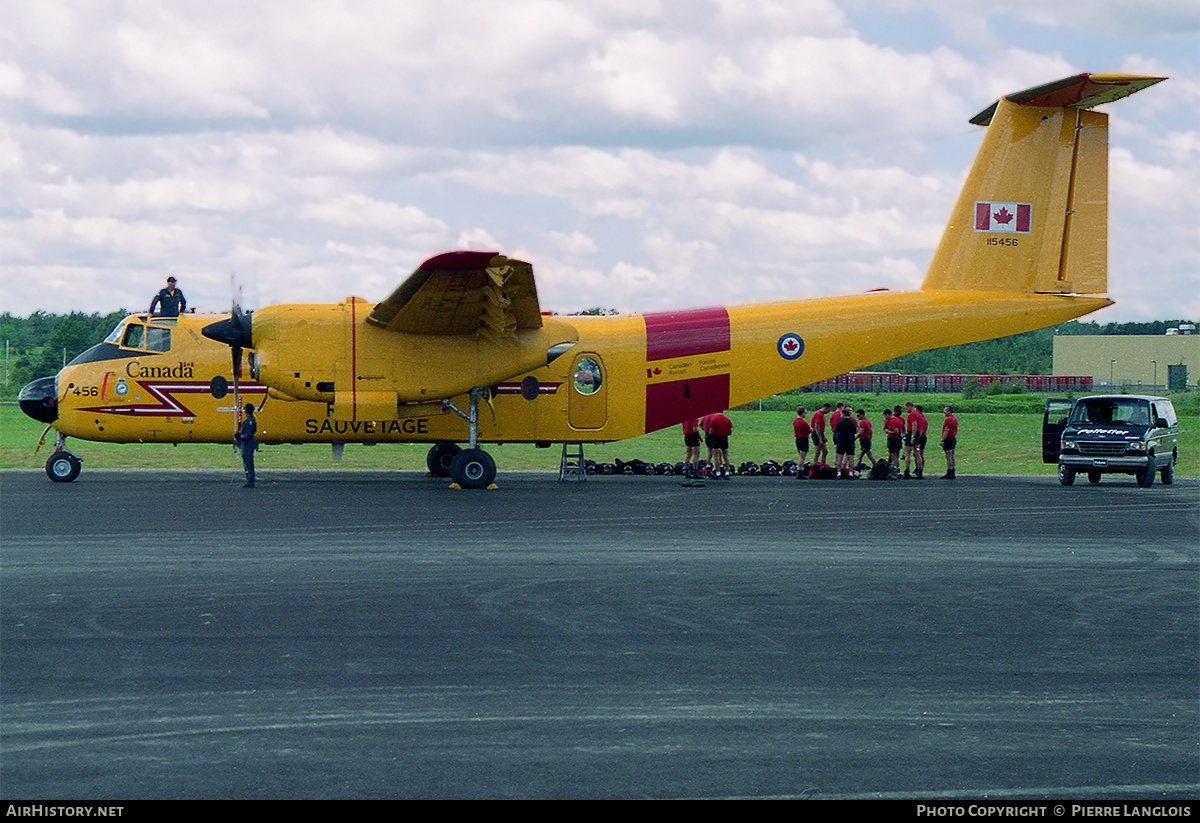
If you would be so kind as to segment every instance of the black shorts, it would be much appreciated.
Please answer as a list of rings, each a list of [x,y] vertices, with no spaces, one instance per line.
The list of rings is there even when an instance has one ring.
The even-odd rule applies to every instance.
[[[836,444],[835,453],[841,455],[854,455],[854,443],[853,439],[848,441],[838,442]]]
[[[950,451],[956,449],[956,437],[948,437],[943,440],[942,446],[945,451]]]
[[[871,438],[860,438],[859,442],[861,451],[864,452],[871,451],[872,446],[872,442]]]
[[[806,453],[809,449],[809,438],[806,436],[795,438],[796,448],[798,453]]]
[[[901,451],[903,444],[903,438],[898,436],[887,437],[888,449],[889,453],[898,453]]]
[[[708,436],[708,447],[717,450],[728,450],[728,436],[724,435],[718,435],[714,434]]]
[[[927,444],[927,436],[922,433],[920,434],[914,434],[912,446],[916,449],[923,450]]]
[[[698,448],[701,444],[701,437],[699,433],[689,433],[684,436],[685,447],[692,448]]]

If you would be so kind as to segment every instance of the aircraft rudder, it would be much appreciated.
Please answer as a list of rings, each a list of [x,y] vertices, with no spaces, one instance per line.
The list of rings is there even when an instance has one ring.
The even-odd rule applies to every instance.
[[[922,286],[923,290],[956,289],[1001,292],[1034,292],[1048,269],[1057,277],[1062,250],[1062,240],[1072,182],[1075,151],[1075,113],[1059,108],[1032,108],[1000,100]]]
[[[988,128],[922,285],[922,290],[962,290],[1004,292],[1068,294],[1104,294],[1107,290],[1107,186],[1108,160],[1107,115],[1088,109],[1118,99],[1163,79],[1120,75],[1081,75],[1009,95],[971,120]]]

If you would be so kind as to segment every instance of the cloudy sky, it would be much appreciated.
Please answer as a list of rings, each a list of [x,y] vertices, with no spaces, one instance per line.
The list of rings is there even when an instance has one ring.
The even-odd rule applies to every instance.
[[[287,0],[5,0],[0,6],[0,310],[16,313],[141,309],[172,273],[198,310],[225,311],[235,279],[249,308],[277,302],[333,302],[352,294],[381,300],[426,257],[451,249],[495,250],[533,262],[544,309],[568,312],[596,306],[638,311],[918,287],[982,134],[967,119],[1004,94],[1080,72],[1168,75],[1171,80],[1111,106],[1110,293],[1119,304],[1093,317],[1103,322],[1200,316],[1200,4],[1193,0],[997,0]]]

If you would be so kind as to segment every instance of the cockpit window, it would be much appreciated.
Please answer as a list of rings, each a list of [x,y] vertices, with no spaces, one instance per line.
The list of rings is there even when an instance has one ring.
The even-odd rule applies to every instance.
[[[120,345],[125,348],[141,349],[156,352],[165,352],[170,351],[171,329],[154,326],[145,326],[140,323],[131,322],[125,326]],[[118,332],[114,331],[109,337],[109,341],[113,341]]]
[[[170,343],[171,333],[170,329],[154,327],[154,326],[147,327],[146,340],[146,350],[157,352],[166,352],[170,350]]]
[[[142,348],[144,337],[144,326],[137,323],[130,323],[126,327],[121,346],[129,348]]]

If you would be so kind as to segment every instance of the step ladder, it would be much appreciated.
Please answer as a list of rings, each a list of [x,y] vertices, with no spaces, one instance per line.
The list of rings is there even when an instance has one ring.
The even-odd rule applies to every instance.
[[[569,480],[584,481],[587,477],[583,446],[583,442],[563,442],[559,475],[560,482]]]

